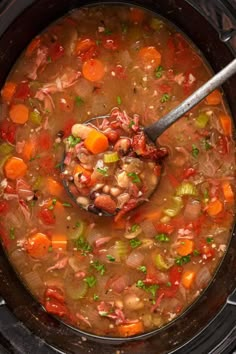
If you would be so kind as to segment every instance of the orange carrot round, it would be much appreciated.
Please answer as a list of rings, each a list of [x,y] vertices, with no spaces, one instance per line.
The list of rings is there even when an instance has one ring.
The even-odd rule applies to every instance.
[[[12,105],[9,111],[9,115],[11,119],[14,123],[23,124],[27,122],[29,117],[29,110],[27,106],[23,104],[14,104],[16,105]]]
[[[6,162],[4,166],[4,170],[6,178],[8,178],[12,180],[16,180],[18,178],[22,177],[26,174],[27,170],[27,166],[23,160],[17,157],[10,157]]]
[[[223,205],[221,201],[217,199],[215,200],[210,202],[207,207],[207,211],[208,215],[213,217],[219,214],[223,209]]]
[[[102,79],[105,73],[104,65],[103,64],[100,60],[96,59],[90,59],[85,62],[84,63],[82,68],[83,76],[88,80],[93,82],[98,81]]]
[[[222,188],[225,200],[229,203],[233,203],[234,201],[234,192],[231,185],[228,181],[226,181],[222,183]]]
[[[51,177],[48,177],[46,181],[46,187],[49,193],[54,196],[59,197],[62,195],[64,189],[63,188],[61,184],[57,181]]]
[[[29,141],[26,141],[24,146],[23,149],[22,154],[25,160],[29,160],[34,156],[35,152],[35,145],[32,140],[27,140]]]
[[[182,276],[181,282],[183,286],[187,289],[190,289],[192,286],[196,276],[196,273],[193,271],[192,271],[188,270],[190,271],[185,271]]]
[[[220,122],[224,133],[224,135],[229,136],[233,135],[232,134],[232,122],[230,116],[226,114],[221,114],[219,117]]]
[[[184,239],[181,241],[180,239],[181,244],[180,245],[177,249],[178,254],[181,256],[186,256],[192,253],[194,249],[194,242],[192,240],[188,239]]]
[[[152,68],[152,69],[158,67],[161,63],[161,55],[159,51],[154,47],[152,46],[147,47],[141,48],[138,54],[139,57],[143,65]]]
[[[98,154],[103,152],[107,150],[109,145],[108,140],[108,138],[102,133],[94,129],[88,135],[84,142],[85,146],[88,150],[94,154]]]
[[[1,92],[1,94],[3,101],[4,102],[9,104],[11,101],[15,93],[16,89],[16,84],[13,82],[7,81],[9,82],[6,82]]]
[[[55,234],[53,235],[52,236],[52,248],[55,249],[66,250],[67,248],[67,239],[66,235],[62,234]]]
[[[138,322],[127,324],[125,324],[118,326],[118,330],[121,337],[127,337],[135,335],[139,333],[142,333],[144,330],[143,322],[142,321],[138,321]]]
[[[207,105],[219,105],[221,102],[222,98],[221,94],[219,90],[216,90],[214,91],[205,98],[205,101]]]
[[[45,234],[41,233],[37,233],[29,237],[24,246],[29,255],[34,258],[43,258],[48,252],[48,250],[51,244],[51,242]]]

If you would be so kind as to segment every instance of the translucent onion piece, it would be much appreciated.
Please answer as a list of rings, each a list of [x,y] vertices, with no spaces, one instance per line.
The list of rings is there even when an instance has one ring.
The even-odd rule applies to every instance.
[[[32,271],[24,275],[24,278],[27,284],[30,288],[31,289],[35,292],[35,290],[41,289],[44,288],[44,284],[38,273]]]
[[[72,282],[67,284],[66,288],[66,292],[69,297],[73,300],[78,300],[84,298],[88,290],[88,286],[86,282],[82,280],[80,281],[77,280],[76,282]]]
[[[153,236],[154,238],[157,233],[156,229],[153,224],[152,221],[148,220],[145,220],[140,223],[140,227],[141,227],[143,231],[146,236],[152,238]]]
[[[201,212],[201,203],[199,201],[193,200],[189,200],[187,203],[187,204],[184,211],[184,216],[185,218],[190,220],[194,220],[198,218]]]
[[[128,257],[126,261],[126,264],[131,267],[134,268],[138,268],[141,264],[142,266],[142,263],[144,259],[144,255],[140,252],[136,251],[132,251]]]
[[[203,266],[205,267],[200,268],[196,276],[195,283],[196,281],[197,288],[202,289],[206,287],[211,279],[211,274],[207,266]]]

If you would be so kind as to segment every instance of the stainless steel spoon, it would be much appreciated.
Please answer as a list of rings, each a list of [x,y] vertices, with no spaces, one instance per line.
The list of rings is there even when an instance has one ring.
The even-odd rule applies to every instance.
[[[236,59],[235,59],[223,69],[215,75],[208,81],[174,109],[153,124],[143,128],[144,133],[146,134],[149,139],[155,143],[157,138],[174,123],[195,106],[213,91],[236,73]],[[94,213],[99,215],[110,216],[115,216],[113,215],[101,210],[97,210],[96,208],[90,208],[86,209],[78,203],[77,204],[81,207],[86,210]],[[102,115],[104,116],[95,117],[89,120],[85,123],[86,125],[91,123],[93,124],[98,120],[105,119],[109,118],[109,115]],[[72,199],[76,202],[76,198],[71,191],[67,182],[63,180],[63,184],[67,192]],[[159,179],[153,191],[155,191],[158,185]],[[62,172],[64,168],[62,163]]]

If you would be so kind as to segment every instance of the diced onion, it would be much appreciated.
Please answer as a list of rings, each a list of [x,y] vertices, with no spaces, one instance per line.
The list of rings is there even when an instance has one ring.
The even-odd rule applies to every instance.
[[[126,261],[126,264],[131,267],[134,268],[135,268],[139,267],[142,263],[144,259],[144,255],[140,252],[136,251],[132,251],[128,257]]]
[[[199,268],[201,269],[197,272],[195,281],[198,288],[201,289],[205,288],[208,284],[211,279],[211,275],[209,270],[207,266],[203,266],[205,267]]]
[[[119,278],[115,280],[110,284],[110,288],[114,291],[118,293],[122,293],[126,287],[127,288],[130,284],[130,280],[128,275],[126,274],[123,275],[119,277]]]
[[[80,300],[78,299],[84,298],[88,290],[88,285],[85,281],[81,280],[81,281],[72,282],[67,284],[66,288],[66,292],[69,297],[73,300]]]
[[[24,278],[28,286],[34,291],[40,289],[41,289],[45,286],[44,285],[42,280],[37,272],[32,271],[24,275]]]
[[[195,200],[192,200],[188,201],[184,211],[184,215],[186,219],[193,220],[197,219],[199,216],[201,212],[201,203],[199,201]]]
[[[155,226],[154,226],[152,221],[145,219],[147,220],[145,220],[140,223],[140,227],[141,227],[143,231],[146,236],[151,238],[155,236],[157,233]]]

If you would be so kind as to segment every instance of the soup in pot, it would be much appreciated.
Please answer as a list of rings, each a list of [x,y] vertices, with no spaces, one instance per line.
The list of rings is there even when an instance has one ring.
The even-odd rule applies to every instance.
[[[227,249],[234,218],[235,207],[235,143],[232,136],[232,120],[221,90],[216,90],[165,132],[158,140],[156,146],[148,141],[141,128],[159,119],[176,106],[212,76],[202,55],[186,36],[164,19],[142,9],[125,6],[97,6],[75,10],[51,25],[31,42],[15,64],[1,91],[0,114],[0,232],[2,244],[14,268],[25,285],[49,313],[77,328],[94,334],[115,337],[125,337],[139,334],[164,326],[182,313],[197,299],[210,282]],[[88,119],[106,114],[106,119],[96,125],[83,125]]]

